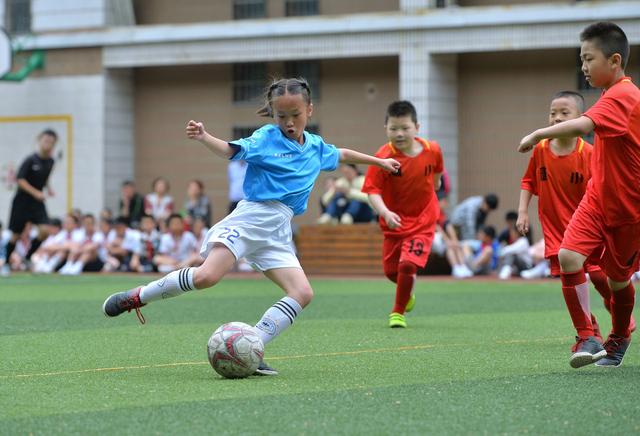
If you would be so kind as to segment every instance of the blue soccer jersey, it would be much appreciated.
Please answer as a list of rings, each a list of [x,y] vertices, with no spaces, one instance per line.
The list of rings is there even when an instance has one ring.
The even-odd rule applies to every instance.
[[[335,146],[324,142],[320,136],[304,132],[305,141],[303,145],[286,137],[276,125],[269,124],[262,127],[254,132],[251,137],[231,141],[230,145],[237,150],[231,160],[245,160],[248,165],[243,188],[247,201],[262,201],[277,200],[291,208],[295,215],[301,215],[306,209],[309,196],[320,171],[334,171],[338,166],[340,154]]]

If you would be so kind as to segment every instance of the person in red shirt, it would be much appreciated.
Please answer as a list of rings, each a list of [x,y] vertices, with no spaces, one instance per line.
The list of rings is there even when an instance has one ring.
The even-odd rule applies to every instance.
[[[519,232],[526,234],[529,230],[528,206],[533,195],[538,196],[538,212],[543,231],[545,244],[545,258],[549,261],[552,276],[560,276],[561,272],[558,254],[565,230],[573,214],[577,208],[586,190],[587,184],[591,177],[591,158],[594,147],[581,138],[564,138],[544,139],[535,146],[526,171],[521,181],[520,201],[516,226]],[[556,94],[551,101],[548,123],[552,126],[568,120],[580,117],[584,111],[584,100],[581,94],[570,91],[563,91]],[[591,334],[602,343],[602,338],[595,316],[591,313],[592,332],[585,328],[582,306],[577,294],[571,289],[565,289],[564,295],[567,306],[577,332],[577,343],[580,343],[580,337]],[[611,292],[606,276],[598,264],[604,247],[599,247],[586,259],[584,267],[596,289],[603,298],[606,309],[610,311]],[[583,297],[590,298],[587,292]]]
[[[369,167],[362,190],[368,194],[371,205],[379,216],[379,223],[384,235],[383,250],[383,263],[385,275],[393,282],[397,284],[395,303],[389,318],[389,327],[407,327],[404,312],[412,310],[416,298],[412,293],[417,270],[425,266],[429,255],[437,222],[440,216],[440,208],[435,191],[440,187],[441,175],[444,169],[442,154],[438,143],[420,138],[417,134],[419,127],[415,108],[409,101],[397,101],[389,105],[386,115],[385,128],[389,142],[381,147],[374,156],[381,158],[392,158],[400,162],[401,169],[395,174],[381,172]]]
[[[635,299],[635,291],[630,279],[639,266],[640,236],[640,188],[637,179],[640,174],[640,91],[624,73],[629,54],[629,45],[626,35],[620,27],[610,22],[599,22],[586,27],[580,35],[582,70],[591,86],[603,88],[602,96],[583,116],[532,132],[521,140],[518,150],[527,153],[540,141],[547,138],[567,138],[581,136],[595,130],[595,140],[591,166],[592,176],[585,194],[567,226],[558,255],[564,294],[576,293],[582,307],[580,321],[582,333],[570,361],[572,367],[581,367],[596,362],[597,367],[619,367],[630,342],[630,322]],[[594,336],[588,301],[588,286],[583,268],[584,261],[603,245],[605,249],[600,262],[613,292],[611,299],[612,330],[604,344],[600,344]]]

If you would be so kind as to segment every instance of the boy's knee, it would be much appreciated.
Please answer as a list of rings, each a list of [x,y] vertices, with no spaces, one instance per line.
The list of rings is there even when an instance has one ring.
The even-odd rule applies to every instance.
[[[401,262],[399,265],[398,269],[401,274],[408,275],[413,275],[417,273],[417,267],[414,263],[410,262]]]
[[[560,249],[558,253],[558,259],[563,273],[564,272],[574,272],[580,270],[583,266],[584,261],[583,256],[578,253],[568,250],[564,249]]]

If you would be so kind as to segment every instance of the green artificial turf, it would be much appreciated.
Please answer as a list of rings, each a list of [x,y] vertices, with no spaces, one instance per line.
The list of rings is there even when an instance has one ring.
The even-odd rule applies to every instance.
[[[640,353],[633,343],[621,369],[569,368],[568,359],[573,333],[557,282],[417,281],[417,308],[407,317],[409,329],[389,329],[386,325],[394,288],[384,280],[311,280],[317,297],[285,334],[267,347],[266,361],[280,371],[280,376],[230,380],[221,379],[207,364],[206,341],[214,329],[224,321],[254,322],[282,294],[269,280],[226,280],[215,288],[143,307],[148,324],[141,326],[133,313],[109,320],[101,314],[101,303],[110,292],[129,288],[149,279],[133,276],[38,277],[18,275],[0,281],[0,434],[346,434],[630,434],[640,432]],[[611,324],[595,292],[591,302],[605,332]]]

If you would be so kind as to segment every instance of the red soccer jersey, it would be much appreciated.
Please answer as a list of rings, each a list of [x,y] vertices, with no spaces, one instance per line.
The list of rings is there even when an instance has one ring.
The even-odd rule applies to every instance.
[[[380,194],[387,208],[401,217],[402,224],[400,228],[390,229],[382,217],[380,217],[380,225],[385,236],[403,237],[432,231],[440,214],[439,204],[434,189],[433,174],[443,172],[443,159],[441,150],[437,142],[424,140],[418,137],[414,138],[423,145],[423,151],[416,156],[412,157],[406,155],[389,143],[382,146],[374,155],[380,158],[394,158],[402,165],[398,174],[392,174],[374,166],[369,166],[362,191],[368,194]]]
[[[584,115],[590,118],[595,125],[595,140],[592,167],[592,179],[589,189],[589,198],[593,205],[603,211],[605,225],[611,227],[640,222],[640,185],[638,179],[640,175],[640,90],[634,85],[629,77],[625,77],[604,92],[600,98]]]
[[[577,208],[586,190],[587,183],[591,176],[590,164],[594,147],[579,137],[574,151],[566,156],[558,156],[551,150],[548,138],[542,141],[536,145],[530,158],[528,167],[521,181],[521,189],[528,191],[538,196],[538,214],[542,226],[545,244],[545,257],[549,257],[557,254],[566,228],[574,212]]]

